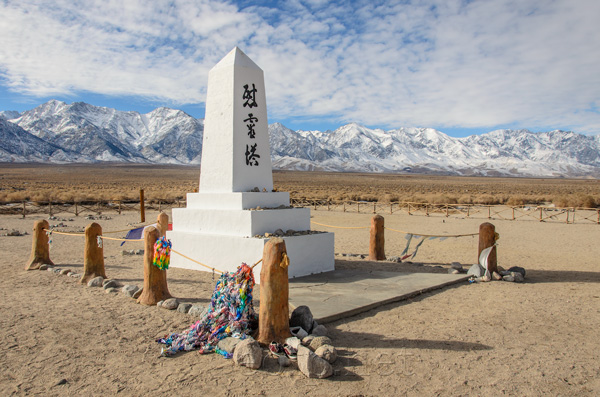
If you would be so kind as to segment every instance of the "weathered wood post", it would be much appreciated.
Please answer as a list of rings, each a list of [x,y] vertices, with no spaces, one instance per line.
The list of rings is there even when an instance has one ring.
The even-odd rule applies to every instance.
[[[489,222],[485,222],[480,225],[479,231],[478,260],[480,255],[483,250],[494,245],[496,241],[496,237],[495,226]],[[498,271],[497,264],[497,257],[496,246],[491,251],[488,257],[488,269],[490,273]]]
[[[144,231],[145,250],[144,255],[144,279],[143,290],[140,296],[137,300],[138,303],[146,305],[155,305],[160,301],[168,299],[172,297],[168,289],[167,280],[167,270],[162,270],[153,265],[154,253],[154,247],[156,240],[160,238],[160,233],[158,229],[154,227],[147,227]]]
[[[385,251],[384,224],[384,218],[380,215],[376,215],[371,218],[370,238],[369,255],[368,259],[377,261],[386,259],[385,255]]]
[[[142,223],[145,222],[145,212],[144,193],[144,189],[140,189],[140,211],[141,221]]]
[[[80,280],[80,284],[86,284],[93,279],[100,276],[106,279],[107,277],[105,273],[103,247],[103,242],[100,237],[102,236],[102,227],[97,223],[94,222],[85,227],[84,267],[83,271],[84,273]]]
[[[49,223],[45,220],[39,220],[34,222],[32,238],[32,250],[30,258],[25,268],[27,270],[33,270],[38,269],[43,264],[54,265],[49,256],[49,238],[45,231],[50,229]]]
[[[287,258],[285,243],[282,238],[272,238],[264,246],[262,266],[260,276],[260,298],[259,321],[259,329],[257,341],[262,344],[268,344],[273,341],[283,343],[286,338],[291,336],[289,328],[289,307],[288,303],[289,293],[288,268],[289,262]]]
[[[165,237],[168,229],[169,218],[167,214],[163,212],[162,212],[158,215],[157,220],[157,225],[159,230],[160,236],[161,237]]]

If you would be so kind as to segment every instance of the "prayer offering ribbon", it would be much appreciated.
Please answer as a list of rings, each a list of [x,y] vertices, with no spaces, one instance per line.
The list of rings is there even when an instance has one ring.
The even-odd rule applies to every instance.
[[[171,249],[172,245],[170,240],[165,237],[160,237],[156,242],[154,246],[154,254],[153,265],[157,267],[161,270],[167,270],[169,266]]]

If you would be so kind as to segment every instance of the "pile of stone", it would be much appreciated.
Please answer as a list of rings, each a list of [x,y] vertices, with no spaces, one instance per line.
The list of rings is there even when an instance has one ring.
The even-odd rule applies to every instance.
[[[42,264],[41,266],[40,264],[39,270],[46,271],[50,272],[56,275],[64,275],[75,278],[81,278],[81,274],[79,274],[69,269],[64,269],[59,267],[46,264]]]
[[[267,210],[286,209],[293,208],[293,206],[287,206],[282,204],[282,205],[275,207],[262,207],[260,206],[249,208],[250,211],[258,211]]]
[[[307,306],[301,306],[293,311],[290,320],[290,331],[293,336],[286,339],[284,343],[297,350],[296,357],[291,358],[281,354],[277,359],[279,367],[296,367],[306,376],[310,378],[326,378],[333,375],[333,369],[332,364],[337,360],[337,352],[330,339],[327,335],[327,327],[318,324]],[[228,337],[219,342],[218,349],[231,354],[235,364],[258,370],[269,356],[268,350],[263,348],[255,339],[249,338],[242,340],[238,338]]]
[[[268,238],[275,237],[296,236],[307,235],[324,233],[320,231],[304,230],[306,231],[297,231],[290,229],[284,232],[282,229],[278,229],[271,233],[265,233],[264,235],[260,234],[254,235],[255,238]]]
[[[488,273],[480,264],[474,264],[466,274],[471,275],[470,282],[488,282],[493,280],[500,281],[515,282],[520,283],[525,281],[526,271],[523,267],[514,266],[505,271],[505,270],[498,265],[498,272]]]
[[[317,323],[314,319],[310,309],[306,306],[300,306],[293,311],[290,320],[290,330],[294,337],[286,339],[286,343],[297,349],[297,361],[298,369],[305,375],[310,378],[327,378],[334,374],[331,364],[337,360],[337,352],[330,339],[326,327]]]
[[[134,285],[123,285],[115,279],[106,279],[100,276],[89,280],[86,286],[90,287],[103,288],[106,293],[115,293],[120,292],[131,298],[138,299],[144,289]],[[206,312],[207,308],[202,306],[193,305],[192,303],[181,303],[175,298],[171,298],[157,303],[157,307],[169,310],[176,310],[181,313],[188,314],[193,317],[200,317]],[[39,269],[48,271],[57,275],[65,275],[71,277],[80,279],[82,275],[68,269],[64,269],[59,267],[46,264],[42,264]]]

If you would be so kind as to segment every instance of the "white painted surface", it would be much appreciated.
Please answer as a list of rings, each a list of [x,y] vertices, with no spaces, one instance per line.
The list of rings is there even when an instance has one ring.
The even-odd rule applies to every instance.
[[[193,233],[169,231],[166,236],[173,241],[173,249],[202,263],[222,271],[235,271],[240,264],[244,262],[251,266],[262,258],[264,245],[269,239],[214,235],[201,235]],[[320,233],[302,236],[284,237],[286,248],[290,261],[288,272],[290,278],[297,277],[334,270],[334,233]],[[172,253],[170,266],[180,268],[211,272],[209,268],[204,267],[177,254]],[[255,282],[260,283],[261,262],[254,270]]]
[[[289,206],[290,201],[288,192],[262,192],[258,193],[252,192],[234,192],[232,193],[187,193],[187,208],[204,209],[222,209],[237,210],[255,208],[259,206],[262,208],[276,208],[282,205]]]
[[[238,48],[236,47],[219,62],[209,73],[201,165],[200,192],[245,192],[257,187],[261,190],[271,191],[273,186],[264,79],[263,71]],[[246,149],[256,144],[256,153],[261,157],[256,159],[259,165],[248,165],[246,161]],[[257,88],[252,100],[248,101],[244,99],[245,86]],[[249,137],[247,120],[251,116],[258,119],[252,122],[255,134],[254,138]],[[244,106],[247,101],[249,106]]]
[[[285,232],[290,229],[297,231],[303,231],[310,230],[310,210],[306,208],[292,208],[286,209],[253,211],[245,210],[235,210],[180,208],[172,209],[173,224],[173,230],[207,234],[215,234],[248,237],[266,233],[272,233],[278,229],[282,229]]]

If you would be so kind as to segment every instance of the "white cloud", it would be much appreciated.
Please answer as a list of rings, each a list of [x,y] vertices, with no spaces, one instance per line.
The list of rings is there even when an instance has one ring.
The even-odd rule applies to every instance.
[[[217,0],[131,1],[23,1],[0,1],[0,74],[14,91],[41,96],[85,91],[113,95],[139,95],[180,104],[204,102],[208,69],[237,44],[265,70],[270,119],[328,118],[330,122],[356,121],[370,126],[393,127],[409,125],[484,128],[510,124],[524,127],[565,128],[588,133],[600,133],[600,61],[600,29],[596,20],[600,12],[600,2],[581,0],[510,1],[498,0],[468,2],[455,0],[340,2],[300,0],[277,3],[279,8],[239,5]]]

